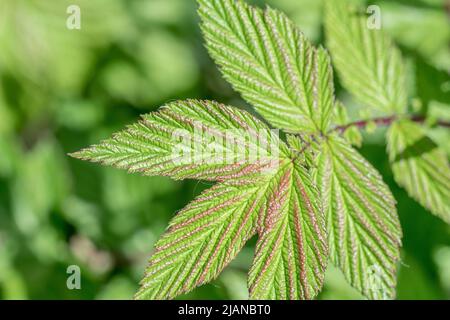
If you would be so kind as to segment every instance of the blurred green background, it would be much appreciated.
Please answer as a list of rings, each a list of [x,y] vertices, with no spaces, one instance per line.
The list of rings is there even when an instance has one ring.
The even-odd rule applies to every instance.
[[[71,159],[67,154],[107,137],[112,133],[137,120],[139,115],[156,109],[165,102],[187,98],[206,98],[237,106],[249,108],[221,77],[203,46],[194,0],[0,0],[0,299],[130,299],[135,292],[156,239],[161,235],[173,215],[208,185],[194,181],[175,182],[161,177],[147,178]],[[414,111],[449,120],[450,94],[450,3],[443,0],[390,0],[373,2],[382,8],[383,25],[401,47],[408,64],[411,105]],[[398,285],[398,299],[450,299],[450,227],[431,215],[394,184],[385,152],[382,129],[367,137],[361,151],[381,172],[395,195],[404,232],[404,242]],[[253,256],[253,240],[216,281],[182,297],[190,299],[247,299],[246,274]],[[321,0],[267,0],[265,2],[288,13],[314,43],[324,43]],[[338,271],[330,267],[321,299],[361,299],[359,295],[347,285]],[[66,29],[67,7],[75,3],[81,7],[81,30]],[[78,265],[81,269],[81,290],[68,290],[66,286],[68,265]],[[429,133],[450,152],[449,132],[442,129],[434,129]],[[353,118],[362,117],[353,101],[338,87],[339,95],[350,107]],[[248,1],[261,4],[265,1]]]

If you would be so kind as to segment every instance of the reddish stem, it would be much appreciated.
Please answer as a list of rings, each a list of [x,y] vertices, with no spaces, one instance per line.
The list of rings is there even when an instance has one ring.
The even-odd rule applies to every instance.
[[[332,131],[337,131],[335,132],[343,133],[350,128],[355,126],[361,129],[365,127],[370,123],[374,123],[378,126],[389,126],[395,121],[399,119],[397,116],[390,116],[388,117],[383,117],[365,120],[361,120],[344,125],[335,127]],[[411,116],[410,120],[417,123],[424,123],[427,119],[423,116]],[[444,121],[439,121],[435,123],[438,126],[450,128],[450,122]]]
[[[347,130],[352,127],[357,127],[361,129],[365,128],[369,123],[374,123],[379,126],[389,126],[395,121],[399,120],[399,117],[394,115],[394,116],[374,118],[373,119],[361,120],[346,124],[347,125],[337,126],[328,133],[337,132],[343,134]],[[317,142],[314,136],[312,136],[311,141],[305,144],[301,150],[297,151],[297,157],[308,149],[312,145],[312,141]],[[423,124],[426,120],[426,117],[417,115],[411,117],[408,119],[414,122]],[[437,126],[448,128],[450,128],[450,122],[440,120],[435,123],[436,127]],[[320,133],[320,137],[324,137],[324,135]]]

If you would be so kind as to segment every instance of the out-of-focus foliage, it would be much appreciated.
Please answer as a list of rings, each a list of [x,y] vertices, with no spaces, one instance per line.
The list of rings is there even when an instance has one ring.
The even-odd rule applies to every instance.
[[[164,102],[187,98],[213,98],[223,103],[247,107],[222,79],[203,46],[194,0],[0,0],[0,299],[35,298],[80,299],[133,298],[156,239],[160,237],[170,218],[190,200],[207,186],[197,182],[174,182],[168,178],[142,177],[69,159],[66,154],[98,141],[137,119],[139,114],[154,110]],[[450,40],[449,13],[444,0],[386,0],[373,2],[381,6],[384,29],[395,38],[408,62],[409,101],[416,111],[426,113],[435,118],[449,118],[450,96]],[[385,152],[382,129],[366,137],[361,152],[382,174],[398,201],[398,209],[404,234],[397,298],[450,299],[450,228],[419,205],[394,183]],[[246,278],[255,244],[252,240],[217,280],[182,298],[226,299],[247,298]],[[257,4],[267,3],[288,13],[314,43],[324,43],[322,23],[322,1],[298,0],[253,1]],[[346,282],[338,270],[329,267],[321,299],[361,298]],[[66,29],[67,7],[75,3],[81,7],[81,30]],[[68,265],[78,265],[81,269],[81,290],[68,290],[66,285]],[[435,139],[448,145],[449,133],[443,129],[432,129],[429,134]],[[345,94],[340,99],[354,111],[348,114],[351,119],[361,118],[355,103]]]

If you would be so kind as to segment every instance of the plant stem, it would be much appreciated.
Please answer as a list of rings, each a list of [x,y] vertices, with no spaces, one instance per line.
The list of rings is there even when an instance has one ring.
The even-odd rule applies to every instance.
[[[347,124],[346,125],[338,126],[331,130],[331,132],[336,132],[343,133],[350,128],[355,126],[361,129],[365,127],[372,122],[379,126],[387,126],[391,125],[394,121],[399,120],[399,117],[394,115],[394,116],[376,118],[358,121]],[[417,123],[425,123],[426,117],[416,115],[418,116],[412,116],[408,119]],[[436,122],[436,125],[443,127],[450,128],[450,122],[440,120]]]
[[[337,126],[330,130],[329,133],[337,132],[342,135],[347,130],[352,127],[357,127],[361,129],[365,128],[368,124],[372,122],[379,126],[390,126],[394,122],[402,118],[395,115],[392,116],[375,118],[357,121],[349,123],[345,125]],[[305,143],[302,149],[297,151],[297,155],[296,158],[310,148],[313,142],[318,142],[315,135],[310,136],[310,141]],[[409,120],[418,123],[422,124],[426,122],[426,116],[414,115],[409,117]],[[438,120],[434,125],[446,128],[450,128],[450,122],[442,120]],[[319,138],[323,138],[327,136],[323,134],[324,133],[319,134]]]

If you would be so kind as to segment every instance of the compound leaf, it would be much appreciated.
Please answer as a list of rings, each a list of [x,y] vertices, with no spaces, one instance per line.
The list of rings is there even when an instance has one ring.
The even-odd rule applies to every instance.
[[[178,179],[191,178],[216,181],[222,181],[268,170],[273,166],[278,165],[279,159],[287,156],[288,150],[285,144],[263,123],[245,111],[208,101],[189,100],[172,103],[163,107],[159,111],[144,115],[142,120],[99,144],[72,154],[74,157],[126,169],[130,172],[140,172],[146,175],[164,175]]]
[[[325,24],[327,39],[327,44],[333,59],[333,63],[336,68],[345,88],[350,92],[365,106],[387,113],[403,113],[407,106],[407,95],[405,75],[405,69],[400,52],[382,30],[370,26],[370,18],[364,12],[360,12],[358,7],[351,7],[346,0],[328,0],[326,4]]]
[[[295,163],[291,163],[279,171],[270,188],[267,197],[266,207],[261,211],[265,214],[260,217],[259,230],[259,236],[254,261],[249,274],[249,283],[250,297],[254,299],[312,299],[321,288],[328,258],[327,253],[327,236],[324,215],[317,201],[318,195],[310,177],[304,168]]]
[[[284,14],[269,8],[264,11],[253,7],[240,0],[199,0],[200,6],[199,13],[202,19],[202,28],[210,54],[221,69],[225,77],[243,97],[257,109],[273,126],[291,132],[325,132],[328,128],[334,100],[333,76],[329,56],[323,48],[316,49],[308,42],[300,31]]]
[[[388,147],[388,151],[395,180],[400,185],[406,189],[409,195],[434,214],[440,217],[449,224],[450,222],[450,169],[446,154],[429,138],[426,135],[423,128],[419,125],[408,120],[402,120],[394,123],[389,130],[387,135]]]
[[[228,81],[274,126],[286,131],[289,147],[261,121],[246,112],[214,102],[191,100],[171,103],[152,113],[143,116],[142,120],[101,143],[75,153],[75,157],[149,175],[165,175],[177,179],[192,178],[219,182],[215,186],[204,192],[173,218],[167,231],[157,243],[136,299],[171,299],[215,278],[253,235],[258,234],[257,248],[249,276],[250,297],[254,299],[310,299],[316,296],[322,286],[328,259],[338,266],[352,286],[370,299],[395,298],[396,271],[402,235],[393,196],[379,174],[350,144],[360,145],[362,139],[358,128],[349,128],[344,132],[330,128],[331,124],[344,125],[349,121],[345,107],[334,98],[333,76],[329,56],[323,48],[314,48],[286,16],[273,9],[262,10],[248,5],[241,0],[198,0],[207,47]],[[335,0],[326,8],[326,29],[335,64],[346,88],[367,106],[388,113],[404,113],[407,104],[404,66],[399,52],[381,30],[367,28],[367,19],[348,6],[346,0]],[[388,133],[388,149],[396,180],[418,201],[450,223],[450,171],[446,157],[425,135],[421,127],[406,119],[393,124]]]
[[[258,265],[269,261],[263,254],[268,252],[272,234],[278,230],[284,234],[283,246],[272,249],[275,255],[282,257],[293,274],[285,276],[283,283],[277,274],[276,279],[268,280],[270,274],[264,273],[254,281],[251,291],[252,298],[264,298],[276,291],[280,298],[305,299],[314,297],[322,284],[327,258],[325,225],[323,213],[317,202],[318,196],[306,169],[295,163],[298,159],[277,136],[270,135],[269,128],[248,113],[212,102],[188,101],[169,104],[159,111],[143,116],[143,120],[99,144],[73,154],[79,158],[89,160],[150,175],[157,174],[166,175],[176,178],[194,178],[220,181],[217,185],[204,193],[174,218],[167,233],[158,241],[155,252],[151,258],[141,288],[135,298],[142,299],[162,299],[173,298],[215,278],[220,272],[235,256],[245,243],[257,230],[261,237],[253,271]],[[202,147],[213,138],[223,138],[229,132],[234,139],[250,136],[230,150],[224,138],[214,142],[217,155],[232,152],[231,164],[223,164],[223,156],[217,164],[203,163],[210,155],[196,149],[196,144]],[[186,164],[175,162],[174,148],[180,148],[180,143],[183,150],[197,157]],[[186,140],[177,141],[178,129],[190,137]],[[262,159],[249,157],[255,150],[264,153]],[[267,137],[277,147],[267,150]],[[271,281],[272,286],[267,289],[265,281]]]
[[[367,297],[371,299],[389,299],[395,297],[396,270],[401,242],[401,229],[397,215],[394,198],[377,171],[355,150],[342,138],[332,135],[323,145],[317,160],[317,170],[315,175],[321,194],[328,225],[330,256],[331,261],[342,270],[349,283]]]

